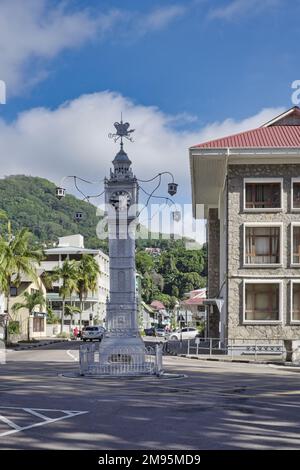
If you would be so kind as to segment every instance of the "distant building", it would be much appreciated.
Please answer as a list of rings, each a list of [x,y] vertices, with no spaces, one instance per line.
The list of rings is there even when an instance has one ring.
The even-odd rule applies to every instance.
[[[170,324],[170,315],[165,306],[161,301],[157,300],[153,300],[150,305],[150,306],[155,313],[154,318],[154,323],[160,325],[164,326]]]
[[[161,249],[157,247],[147,247],[146,249],[145,247],[145,252],[151,255],[160,255],[161,253]]]
[[[140,304],[140,327],[142,330],[150,328],[157,325],[158,321],[156,317],[156,312],[148,305],[145,302],[141,301]]]
[[[73,260],[80,261],[84,254],[88,254],[95,257],[99,265],[100,271],[97,288],[94,293],[90,292],[84,302],[84,309],[82,313],[83,324],[87,325],[91,323],[101,323],[105,322],[106,310],[106,301],[109,294],[109,257],[99,249],[89,249],[84,247],[84,239],[81,234],[59,237],[58,246],[45,250],[46,258],[41,264],[41,268],[46,272],[51,273],[57,266],[61,267],[65,260]],[[62,299],[59,294],[60,281],[53,283],[53,289],[47,291],[47,300],[54,313],[61,317],[62,305]],[[74,293],[66,302],[79,307],[79,299],[78,294]],[[71,320],[66,316],[65,323],[67,326]],[[73,318],[79,319],[79,314],[75,314]]]
[[[33,312],[29,312],[28,309],[23,308],[14,312],[13,309],[14,304],[25,302],[24,295],[26,292],[30,294],[37,292],[41,292],[46,298],[46,290],[39,276],[37,281],[33,281],[23,274],[21,277],[21,281],[17,286],[12,283],[10,290],[10,315],[9,319],[10,325],[14,324],[18,332],[9,334],[8,339],[9,341],[16,342],[22,340],[40,339],[46,336],[46,315],[45,306],[36,306]],[[0,339],[4,339],[4,323],[2,320],[0,330]],[[5,296],[2,296],[2,313],[5,314],[6,300]],[[42,270],[38,268],[38,275],[42,275]]]
[[[204,304],[206,297],[206,288],[201,288],[189,292],[184,295],[188,298],[181,301],[179,308],[177,322],[182,325],[189,326],[197,326],[206,319],[206,308]]]

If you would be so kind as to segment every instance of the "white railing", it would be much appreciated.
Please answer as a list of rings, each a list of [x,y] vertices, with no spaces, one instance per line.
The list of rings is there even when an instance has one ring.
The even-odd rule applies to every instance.
[[[273,357],[280,357],[281,359],[285,359],[286,355],[289,351],[285,347],[283,339],[264,339],[260,338],[252,339],[247,339],[243,338],[226,340],[222,342],[219,338],[197,338],[194,340],[187,340],[186,351],[187,355],[207,355],[211,356],[216,355],[227,355],[233,358],[238,356],[249,357],[256,360],[259,358],[268,356]]]
[[[101,352],[101,343],[88,343],[80,346],[80,375],[90,375],[127,376],[150,375],[161,375],[163,371],[162,364],[162,346],[156,345],[155,349],[150,347],[142,351],[133,347],[117,347],[110,349],[109,356],[105,355],[106,359],[102,361]]]

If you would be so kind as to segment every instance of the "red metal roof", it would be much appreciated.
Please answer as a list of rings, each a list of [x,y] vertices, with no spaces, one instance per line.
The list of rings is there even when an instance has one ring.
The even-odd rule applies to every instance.
[[[192,146],[196,148],[259,148],[263,147],[270,148],[285,148],[289,147],[291,148],[300,147],[300,126],[296,125],[274,125],[276,126],[263,127],[229,136],[213,140]]]
[[[152,301],[150,305],[153,309],[158,310],[164,310],[165,308],[164,304],[161,302],[157,300],[153,300],[155,301]]]
[[[182,304],[187,305],[201,305],[205,299],[206,298],[201,298],[197,296],[192,298],[182,301]]]

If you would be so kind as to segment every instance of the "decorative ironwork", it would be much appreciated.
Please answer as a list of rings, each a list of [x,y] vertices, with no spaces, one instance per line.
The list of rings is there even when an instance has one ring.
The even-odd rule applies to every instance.
[[[148,347],[142,350],[138,347],[111,347],[109,354],[105,354],[103,359],[101,352],[101,344],[92,343],[86,344],[80,346],[80,374],[86,376],[126,376],[149,375],[160,375],[163,373],[162,364],[162,346],[157,344],[155,348]]]
[[[136,129],[129,129],[130,125],[128,122],[123,123],[122,118],[121,116],[121,120],[120,122],[116,122],[115,121],[114,126],[117,132],[108,134],[108,137],[113,139],[116,143],[120,138],[121,142],[121,146],[123,143],[123,138],[125,138],[130,141],[133,142],[131,135],[135,130]]]

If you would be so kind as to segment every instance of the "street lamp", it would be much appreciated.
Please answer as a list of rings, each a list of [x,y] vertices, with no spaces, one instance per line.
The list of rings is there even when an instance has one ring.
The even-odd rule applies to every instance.
[[[176,194],[177,193],[177,189],[178,185],[177,183],[171,182],[172,183],[168,183],[168,193],[172,196]]]
[[[58,199],[60,200],[65,197],[65,189],[61,187],[56,187],[55,193],[57,198]]]

